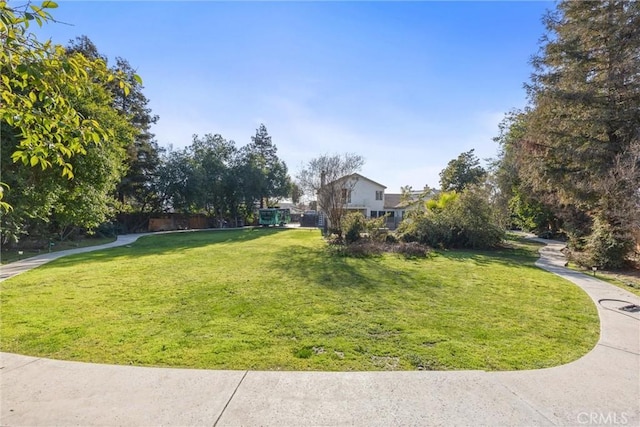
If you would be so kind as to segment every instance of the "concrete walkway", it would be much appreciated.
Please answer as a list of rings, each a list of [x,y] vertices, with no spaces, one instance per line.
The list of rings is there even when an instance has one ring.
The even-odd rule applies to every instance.
[[[142,233],[136,234],[121,235],[113,242],[101,245],[52,252],[39,255],[4,265],[0,266],[0,282],[21,273],[40,266],[54,260],[65,256],[88,252],[131,244],[141,237],[147,235],[155,233]]]
[[[595,348],[583,358],[563,366],[540,370],[505,372],[463,371],[439,372],[427,371],[405,372],[280,372],[224,371],[148,368],[67,362],[0,353],[0,425],[125,425],[129,426],[174,425],[230,426],[241,425],[269,425],[276,426],[331,425],[391,426],[400,425],[629,425],[640,426],[640,313],[620,310],[623,306],[640,303],[637,296],[589,276],[564,268],[560,242],[543,241],[549,245],[542,249],[538,266],[566,278],[586,291],[597,306],[601,322],[601,337]],[[131,243],[124,238],[111,245]]]

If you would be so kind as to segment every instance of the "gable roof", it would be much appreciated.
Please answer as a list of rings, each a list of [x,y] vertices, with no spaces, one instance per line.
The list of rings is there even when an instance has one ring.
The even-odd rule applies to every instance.
[[[344,181],[350,178],[354,178],[361,179],[368,181],[382,188],[386,189],[387,187],[362,175],[358,173],[352,173],[352,174],[344,176],[338,179],[327,184],[328,185],[332,184],[339,181]]]

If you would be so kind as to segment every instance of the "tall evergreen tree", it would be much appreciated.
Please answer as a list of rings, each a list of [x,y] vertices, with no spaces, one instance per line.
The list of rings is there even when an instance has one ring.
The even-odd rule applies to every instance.
[[[640,2],[609,0],[605,1],[562,1],[555,11],[547,14],[545,21],[548,32],[540,53],[533,60],[534,72],[531,83],[527,86],[531,108],[526,115],[526,133],[518,147],[520,154],[519,172],[522,179],[564,219],[574,247],[587,250],[590,263],[611,267],[621,265],[631,248],[631,227],[638,223],[638,189],[640,185],[637,151],[640,133]],[[587,221],[574,221],[583,215]]]
[[[259,202],[260,208],[265,207],[265,203],[269,203],[269,199],[274,198],[276,199],[289,196],[291,186],[291,181],[287,171],[287,167],[284,161],[280,160],[277,155],[277,148],[273,143],[271,137],[268,133],[265,125],[261,124],[257,130],[255,136],[251,136],[251,143],[246,146],[244,150],[246,169],[245,173],[247,177],[247,199],[252,199]]]
[[[160,163],[160,149],[154,139],[155,135],[150,131],[151,126],[157,122],[159,117],[153,114],[148,105],[149,101],[143,92],[144,86],[135,79],[135,71],[126,59],[117,56],[113,71],[122,76],[129,83],[130,91],[126,95],[118,85],[112,85],[112,90],[114,94],[114,107],[128,118],[137,131],[134,141],[128,148],[128,169],[118,188],[118,197],[120,201],[130,206],[135,210],[142,212],[156,210],[158,201],[157,196],[153,191],[151,183]]]
[[[113,95],[113,107],[128,119],[137,130],[135,137],[127,147],[127,171],[117,188],[118,199],[135,210],[143,212],[153,210],[158,210],[160,206],[159,197],[153,190],[152,182],[160,163],[160,149],[154,139],[154,135],[150,130],[151,126],[157,122],[159,117],[153,114],[148,105],[149,101],[143,93],[144,87],[136,77],[135,71],[126,59],[117,57],[111,71],[127,83],[127,91],[113,81],[108,87]],[[106,63],[108,58],[101,54],[96,46],[85,34],[70,41],[66,49],[70,52],[76,52],[92,60],[100,59]]]

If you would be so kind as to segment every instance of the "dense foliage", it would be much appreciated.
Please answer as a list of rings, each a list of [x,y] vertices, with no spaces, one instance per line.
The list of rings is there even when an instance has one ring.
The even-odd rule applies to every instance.
[[[512,187],[523,202],[544,212],[545,222],[553,212],[569,238],[571,248],[578,253],[581,263],[603,267],[620,267],[633,250],[632,231],[640,228],[640,121],[640,58],[640,4],[636,2],[611,0],[600,2],[561,2],[555,11],[544,17],[548,32],[540,53],[533,61],[535,71],[528,87],[530,106],[524,111],[509,117],[499,139],[503,144],[503,171],[513,171]]]
[[[2,243],[15,241],[27,234],[46,236],[56,234],[63,237],[75,227],[93,228],[110,217],[114,208],[113,192],[126,169],[123,164],[126,153],[125,148],[133,139],[135,130],[126,117],[112,107],[113,95],[108,86],[115,84],[124,95],[130,91],[129,83],[115,78],[123,74],[108,69],[103,58],[89,58],[78,52],[68,51],[61,47],[39,42],[27,29],[31,21],[42,23],[52,18],[44,10],[58,6],[52,2],[46,2],[39,6],[27,4],[21,10],[11,9],[4,3],[0,3],[3,49],[0,59],[1,88],[3,103],[0,119],[1,166],[5,188],[3,200],[5,211],[2,216]],[[139,81],[139,77],[132,75],[132,80]]]
[[[451,192],[441,193],[438,197],[427,202],[426,209],[411,211],[398,230],[401,240],[410,242],[415,241],[437,248],[490,248],[498,246],[504,237],[504,231],[497,221],[494,209],[491,204],[487,189],[477,186],[466,188],[461,193]]]
[[[1,120],[5,127],[5,132],[16,134],[16,145],[10,156],[13,161],[28,166],[44,169],[54,166],[60,170],[64,176],[73,177],[73,166],[69,161],[76,155],[83,155],[90,144],[98,144],[113,137],[113,132],[94,118],[83,115],[74,101],[88,97],[96,84],[103,85],[114,80],[117,76],[108,71],[105,62],[99,59],[91,59],[80,54],[68,53],[62,46],[39,42],[28,30],[30,23],[35,21],[40,25],[52,19],[47,9],[57,8],[56,2],[46,1],[39,6],[28,3],[17,8],[9,7],[6,2],[0,2],[0,41],[3,47],[0,51],[0,93],[2,100]],[[118,85],[126,94],[130,90],[125,81],[119,80]]]
[[[450,161],[445,168],[440,173],[440,183],[442,191],[457,191],[459,192],[472,185],[481,183],[487,174],[486,170],[480,166],[480,161],[474,153],[474,149],[460,154],[457,158]]]
[[[168,152],[162,156],[154,187],[159,199],[163,210],[185,213],[203,213],[218,218],[219,222],[229,221],[235,225],[251,219],[255,206],[276,204],[282,198],[290,194],[291,186],[286,165],[277,155],[277,148],[272,142],[265,126],[261,124],[250,144],[240,148],[231,140],[227,140],[218,134],[201,137],[195,134],[191,145],[182,150]]]

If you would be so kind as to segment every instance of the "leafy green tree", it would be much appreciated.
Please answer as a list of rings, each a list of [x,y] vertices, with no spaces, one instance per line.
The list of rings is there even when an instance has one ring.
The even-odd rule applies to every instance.
[[[533,188],[520,178],[520,164],[527,161],[527,157],[520,148],[526,136],[527,116],[525,112],[513,111],[505,116],[504,120],[499,125],[500,135],[493,140],[500,144],[500,156],[491,166],[491,179],[498,191],[495,199],[496,209],[507,213],[503,216],[509,216],[510,225],[542,236],[556,235],[560,229],[560,221],[549,205],[554,201],[546,199],[544,194],[536,193]]]
[[[229,218],[235,226],[240,226],[245,221],[250,222],[253,215],[253,199],[248,194],[248,187],[247,176],[243,174],[246,171],[245,158],[241,150],[236,149],[231,157],[225,174],[223,180],[223,190]]]
[[[297,183],[293,182],[291,184],[291,194],[290,194],[292,201],[294,204],[298,204],[304,194],[303,190],[301,188]]]
[[[162,157],[154,188],[162,201],[163,209],[186,213],[205,213],[210,216],[214,216],[221,222],[228,219],[237,226],[252,213],[256,199],[252,191],[256,184],[250,181],[254,176],[247,172],[250,167],[243,152],[237,149],[233,141],[227,140],[218,134],[208,134],[203,137],[195,135],[191,146],[179,151],[168,150]]]
[[[440,173],[440,183],[442,191],[456,191],[460,192],[470,185],[477,184],[481,182],[485,177],[487,173],[480,165],[479,159],[474,154],[474,149],[460,154],[457,158],[450,161],[445,168]]]
[[[549,237],[555,234],[558,229],[556,217],[548,207],[536,200],[526,196],[515,189],[513,194],[509,202],[512,224],[523,230],[532,232],[540,236]]]
[[[573,247],[591,250],[591,257],[604,267],[621,266],[632,248],[631,228],[638,223],[638,192],[640,177],[637,171],[638,130],[640,126],[640,64],[637,53],[640,49],[640,2],[609,0],[600,2],[583,2],[563,1],[545,17],[547,34],[540,54],[533,59],[534,73],[528,89],[531,106],[526,115],[526,134],[518,147],[519,177],[563,219]],[[593,233],[616,244],[584,246]],[[589,221],[573,221],[577,213],[588,216]]]
[[[111,95],[104,85],[97,81],[83,83],[89,86],[79,94],[71,89],[67,94],[65,88],[60,88],[75,110],[84,117],[97,121],[113,137],[96,143],[87,144],[82,155],[72,156],[68,161],[74,171],[73,179],[68,179],[52,168],[33,168],[11,161],[10,153],[14,151],[20,139],[19,131],[3,122],[1,131],[2,151],[1,167],[10,189],[7,193],[7,201],[15,208],[2,216],[2,236],[5,243],[16,241],[23,235],[30,234],[45,237],[55,234],[62,240],[77,227],[92,229],[109,218],[115,208],[114,190],[124,171],[125,147],[133,138],[135,130],[120,114],[110,106]]]
[[[190,150],[194,172],[193,193],[197,195],[196,204],[208,214],[217,216],[221,220],[229,213],[228,199],[229,195],[225,190],[227,184],[229,172],[233,158],[236,153],[236,148],[233,141],[228,141],[218,134],[214,135],[208,134],[201,138],[195,135]]]
[[[28,166],[44,169],[55,166],[67,177],[73,177],[73,166],[69,161],[74,155],[85,154],[87,145],[100,142],[112,136],[96,120],[84,117],[71,104],[70,97],[81,97],[90,85],[90,79],[97,78],[103,81],[112,81],[115,77],[101,60],[91,60],[81,55],[67,55],[64,47],[40,42],[28,30],[30,23],[35,21],[39,26],[53,18],[47,9],[57,8],[57,4],[52,1],[45,1],[39,5],[27,3],[23,6],[12,8],[5,2],[0,2],[0,41],[3,47],[0,51],[0,95],[3,104],[0,113],[0,120],[16,130],[20,137],[11,155],[12,160]],[[119,84],[126,93],[129,87],[123,80]]]
[[[179,150],[175,150],[170,146],[161,156],[161,161],[155,179],[153,186],[160,200],[163,211],[171,211],[183,213],[195,213],[202,212],[204,208],[198,204],[201,198],[200,194],[200,190],[197,186],[198,180],[197,173],[190,147]]]
[[[38,5],[28,3],[12,8],[5,2],[0,2],[0,38],[3,48],[0,52],[0,96],[2,100],[0,115],[1,168],[3,181],[0,208],[5,211],[2,217],[2,240],[6,243],[31,232],[56,233],[64,237],[69,229],[76,226],[92,228],[108,216],[112,200],[109,196],[121,174],[123,147],[132,137],[131,126],[111,108],[112,97],[105,87],[113,82],[127,94],[130,85],[108,69],[101,58],[89,58],[77,52],[68,52],[61,46],[39,41],[28,29],[32,23],[43,24],[53,19],[48,10],[57,7],[56,2],[46,1]]]

